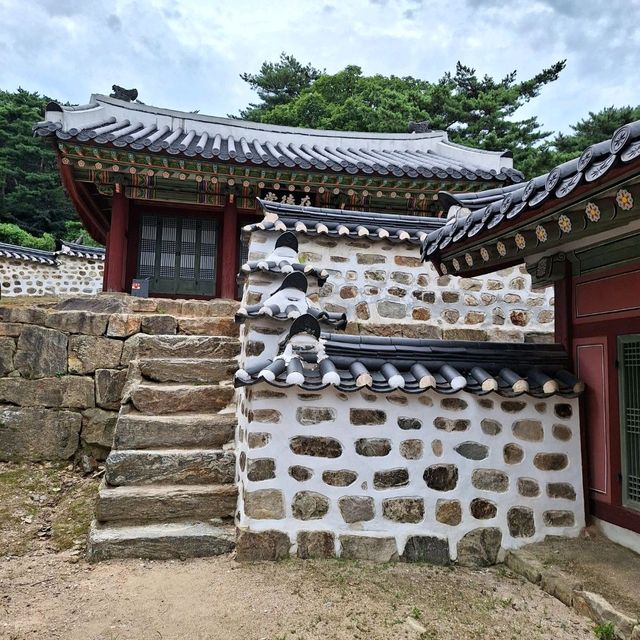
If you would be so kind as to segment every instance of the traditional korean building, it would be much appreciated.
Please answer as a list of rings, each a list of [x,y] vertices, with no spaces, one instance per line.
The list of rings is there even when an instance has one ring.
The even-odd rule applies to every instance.
[[[86,105],[70,107],[51,102],[47,107],[44,120],[33,127],[37,135],[50,137],[57,149],[62,180],[82,221],[93,238],[106,246],[104,291],[129,291],[134,278],[148,278],[152,296],[237,298],[236,274],[243,259],[239,227],[256,219],[256,198],[362,212],[370,210],[419,216],[435,216],[441,211],[434,194],[444,189],[462,193],[512,185],[522,180],[521,174],[513,169],[511,154],[473,149],[450,143],[445,132],[431,130],[423,123],[411,125],[409,134],[394,134],[324,131],[277,126],[157,108],[135,101],[137,90],[127,91],[115,87],[112,96],[93,95]]]
[[[553,285],[555,293],[555,340],[564,346],[570,357],[570,367],[586,385],[581,416],[585,446],[586,496],[590,513],[609,536],[640,550],[640,527],[640,223],[638,216],[640,197],[640,121],[620,127],[611,139],[587,148],[582,155],[514,189],[500,189],[471,194],[441,193],[438,198],[450,215],[446,225],[429,233],[424,245],[424,258],[433,262],[441,272],[469,277],[524,262],[535,286]]]

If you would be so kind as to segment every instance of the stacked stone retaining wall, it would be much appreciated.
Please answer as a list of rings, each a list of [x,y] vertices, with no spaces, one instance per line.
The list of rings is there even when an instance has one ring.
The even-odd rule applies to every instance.
[[[114,428],[130,361],[135,357],[140,334],[169,335],[177,334],[238,335],[232,318],[237,305],[232,301],[181,301],[134,298],[127,296],[100,295],[92,298],[71,298],[51,306],[0,306],[0,461],[27,460],[68,460],[85,453],[89,461],[104,459],[111,448]]]

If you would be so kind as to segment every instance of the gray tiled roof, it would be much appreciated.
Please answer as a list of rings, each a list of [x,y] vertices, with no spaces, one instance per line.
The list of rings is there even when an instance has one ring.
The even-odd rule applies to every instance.
[[[99,260],[104,260],[105,254],[104,248],[89,247],[87,246],[73,243],[61,242],[59,250],[55,252],[14,245],[6,243],[0,243],[0,256],[21,260],[53,265],[57,264],[57,256],[60,254]]]
[[[399,390],[409,394],[417,394],[433,389],[440,393],[449,394],[462,390],[479,395],[495,392],[508,398],[526,394],[536,397],[561,396],[572,397],[582,392],[585,387],[567,369],[568,357],[561,345],[506,343],[478,343],[463,341],[430,340],[321,333],[317,321],[308,316],[300,316],[291,327],[289,340],[300,333],[308,333],[319,339],[314,349],[306,346],[299,351],[293,350],[282,357],[260,360],[235,374],[235,385],[242,386],[263,382],[282,387],[297,385],[307,390],[318,390],[330,385],[347,392],[368,388],[381,394]]]
[[[440,192],[439,197],[441,204],[453,214],[442,228],[431,231],[423,243],[423,256],[426,260],[452,245],[472,238],[485,230],[489,230],[543,206],[547,209],[556,205],[562,205],[564,200],[568,200],[578,187],[603,179],[616,168],[637,161],[640,156],[640,120],[618,128],[611,139],[588,147],[579,157],[557,166],[548,173],[534,178],[525,184],[467,194]]]
[[[34,132],[42,136],[55,135],[60,139],[111,145],[140,151],[163,152],[183,156],[268,166],[336,171],[341,172],[445,179],[517,182],[522,181],[522,175],[514,170],[511,155],[505,152],[492,152],[464,147],[450,142],[444,131],[429,131],[424,133],[396,134],[343,132],[286,127],[168,110],[124,101],[101,95],[94,95],[88,105],[69,107],[54,103],[48,104],[44,121],[34,125]]]
[[[345,236],[358,237],[364,236],[373,240],[388,240],[392,242],[403,242],[418,244],[427,237],[428,233],[442,227],[446,220],[428,216],[411,216],[379,213],[368,211],[364,212],[294,205],[258,200],[266,216],[263,221],[245,226],[245,231],[261,230],[288,231],[311,234],[323,234],[333,237]]]

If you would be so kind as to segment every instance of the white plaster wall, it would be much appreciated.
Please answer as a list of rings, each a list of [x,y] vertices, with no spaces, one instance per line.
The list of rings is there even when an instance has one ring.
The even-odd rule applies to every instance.
[[[346,237],[334,238],[299,233],[298,237],[300,262],[330,271],[330,275],[326,285],[320,289],[310,280],[310,297],[327,311],[346,312],[348,320],[367,332],[380,334],[385,328],[372,329],[377,326],[404,323],[414,325],[405,329],[403,334],[410,337],[504,341],[551,341],[553,333],[553,288],[532,290],[530,277],[523,265],[475,278],[462,278],[454,276],[439,276],[431,263],[421,263],[419,246]],[[257,295],[273,291],[281,280],[274,274],[251,274],[245,288],[245,302],[255,302]],[[271,252],[279,232],[254,231],[250,237],[249,259],[261,259]]]
[[[59,254],[56,265],[43,264],[25,260],[20,260],[0,257],[0,293],[2,297],[27,296],[42,296],[72,294],[93,295],[102,291],[104,262],[100,260],[95,260]]]
[[[403,394],[376,395],[369,392],[341,393],[331,387],[315,395],[293,388],[279,391],[261,382],[247,393],[241,390],[239,408],[238,453],[251,458],[272,458],[276,466],[275,478],[256,482],[248,481],[246,470],[240,471],[239,527],[253,531],[279,530],[288,533],[295,552],[296,533],[309,530],[355,533],[376,537],[394,536],[400,554],[408,537],[414,535],[431,535],[449,539],[451,557],[456,558],[456,544],[469,531],[483,527],[498,527],[502,533],[502,548],[508,549],[543,540],[546,535],[576,536],[584,525],[578,399],[551,398],[544,400],[521,397],[516,400],[526,402],[526,408],[516,413],[505,412],[500,405],[506,399],[492,393],[482,399],[493,401],[493,408],[482,407],[480,398],[464,392],[447,397],[431,391],[414,397]],[[252,519],[245,515],[243,497],[244,491],[274,489],[283,492],[286,514],[283,519]],[[425,499],[424,521],[416,524],[398,523],[382,518],[382,500],[391,497],[417,497]],[[344,452],[337,459],[295,455],[289,447],[290,439],[299,435],[332,437],[341,443]],[[293,518],[291,502],[298,491],[314,491],[330,498],[329,512],[322,519],[303,521]],[[338,507],[338,498],[349,495],[373,496],[377,514],[374,520],[350,525],[344,522]],[[423,471],[431,464],[451,463],[457,465],[459,476],[456,488],[450,491],[438,491],[428,488],[423,478]],[[512,538],[507,523],[507,512],[512,505],[529,507],[534,510],[535,536],[526,538]],[[502,470],[509,476],[508,490],[502,493],[475,489],[471,482],[472,471],[478,468]],[[408,486],[380,490],[373,488],[374,471],[401,467],[409,470]],[[462,521],[457,527],[436,522],[435,510],[437,499],[458,499],[462,506]],[[336,420],[307,426],[297,423],[296,410],[304,406],[329,407],[336,409]],[[355,453],[355,441],[362,437],[390,439],[392,452],[382,457],[365,457]],[[351,408],[382,409],[388,414],[385,424],[378,426],[352,426],[349,417]],[[512,424],[523,419],[541,420],[545,438],[540,442],[528,442],[513,435]],[[567,454],[570,463],[562,471],[542,471],[534,466],[533,459],[538,452]],[[332,487],[322,481],[322,470],[348,469],[357,472],[358,479],[350,487]],[[469,504],[476,496],[493,501],[498,506],[497,517],[478,521],[470,513]],[[468,440],[489,446],[489,457],[480,461],[468,460],[454,450],[455,446]],[[554,527],[544,524],[543,513],[548,510],[570,510],[576,518],[573,526]],[[419,438],[423,443],[423,458],[408,461],[399,454],[400,441]],[[575,489],[576,501],[546,496],[546,485],[550,482],[570,483]],[[433,422],[436,417],[470,420],[469,430],[447,432],[436,428]],[[518,494],[517,478],[535,478],[541,487],[539,497],[524,497]],[[524,459],[519,464],[505,464],[502,448],[509,443],[517,443],[524,451]],[[311,480],[300,482],[289,476],[288,470],[293,464],[312,468],[314,474]],[[268,432],[272,440],[264,447],[249,449],[246,442],[249,433]],[[496,436],[483,434],[480,421],[484,418],[500,421],[503,430]],[[396,420],[402,416],[417,417],[423,422],[420,429],[402,430]],[[561,424],[571,428],[572,438],[566,443],[552,436],[553,424]],[[469,404],[465,410],[445,410],[441,404],[444,397],[458,398]],[[278,410],[278,421],[259,422],[250,418],[261,409]],[[570,404],[572,417],[563,420],[553,413],[557,403]],[[433,439],[442,441],[443,451],[439,457],[432,450]],[[257,398],[263,391],[283,393],[281,398]],[[338,536],[335,551],[339,553]]]

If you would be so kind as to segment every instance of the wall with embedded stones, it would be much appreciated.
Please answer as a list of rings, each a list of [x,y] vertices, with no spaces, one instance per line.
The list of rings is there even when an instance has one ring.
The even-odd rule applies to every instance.
[[[4,297],[25,296],[44,296],[78,294],[96,294],[102,290],[104,261],[61,254],[56,254],[56,265],[44,264],[28,260],[0,257],[0,295]]]
[[[320,393],[303,392],[299,388],[277,389],[264,383],[240,390],[238,443],[240,493],[238,555],[246,559],[278,559],[294,553],[303,558],[336,556],[383,561],[398,559],[477,565],[493,564],[502,550],[541,540],[548,534],[575,536],[584,525],[578,405],[577,399],[506,399],[495,394],[479,397],[462,392],[447,397],[431,391],[414,397],[399,393],[377,395],[367,391],[344,394],[329,386]]]
[[[65,460],[80,456],[84,465],[106,458],[112,444],[113,434],[129,363],[134,357],[141,334],[166,335],[179,334],[238,335],[232,316],[237,304],[229,301],[194,301],[146,299],[120,295],[103,294],[90,298],[71,298],[50,306],[0,306],[0,461],[21,460]]]
[[[553,341],[553,288],[532,290],[530,278],[523,265],[476,278],[461,278],[453,276],[439,276],[432,265],[421,263],[419,246],[409,244],[359,238],[318,236],[298,233],[300,262],[330,271],[328,283],[318,289],[310,278],[310,297],[327,311],[346,312],[350,325],[346,332],[379,335],[403,335],[407,337],[530,342]],[[250,237],[249,260],[262,259],[271,252],[279,233],[253,230]],[[243,303],[250,304],[258,302],[263,293],[273,291],[273,274],[253,274],[249,278]]]

